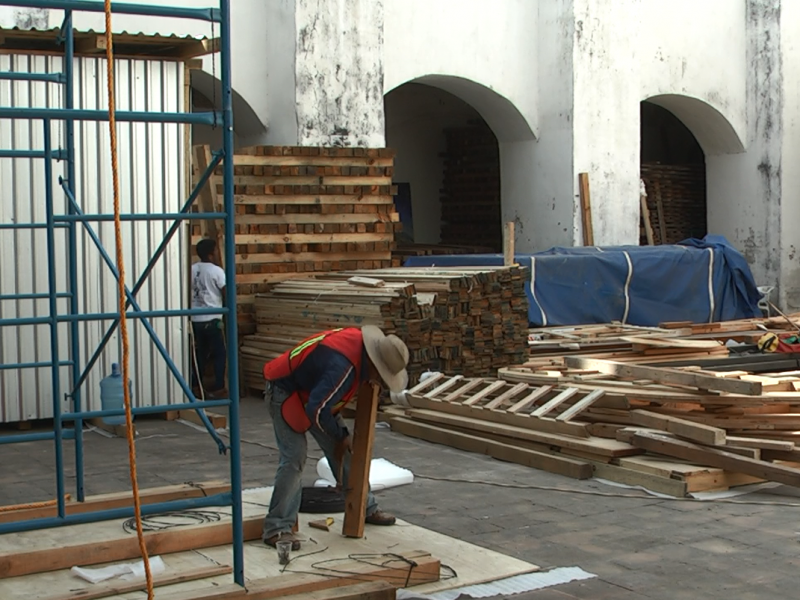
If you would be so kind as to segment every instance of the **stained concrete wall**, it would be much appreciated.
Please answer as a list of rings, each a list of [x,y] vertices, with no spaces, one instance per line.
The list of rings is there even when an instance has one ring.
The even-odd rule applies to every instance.
[[[782,112],[781,191],[781,208],[779,217],[782,225],[780,232],[780,258],[781,262],[780,275],[781,286],[780,293],[780,304],[786,311],[800,311],[800,229],[797,225],[800,221],[800,169],[795,167],[800,164],[800,42],[797,35],[797,25],[800,21],[800,3],[792,2],[784,2],[781,9],[781,61],[783,100]]]

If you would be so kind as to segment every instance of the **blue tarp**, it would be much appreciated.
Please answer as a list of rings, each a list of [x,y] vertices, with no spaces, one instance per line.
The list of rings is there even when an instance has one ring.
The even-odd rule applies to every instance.
[[[568,325],[619,321],[638,326],[657,326],[660,322],[673,321],[709,322],[761,316],[757,304],[761,296],[744,257],[722,237],[708,235],[703,240],[689,239],[677,245],[556,248],[533,254],[516,254],[516,262],[531,269],[531,281],[527,287],[529,305],[529,320],[533,326]],[[503,258],[498,254],[409,257],[404,266],[478,266],[501,265]]]

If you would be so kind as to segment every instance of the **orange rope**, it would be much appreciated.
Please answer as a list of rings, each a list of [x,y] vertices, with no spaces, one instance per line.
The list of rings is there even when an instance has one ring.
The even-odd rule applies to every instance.
[[[42,508],[57,505],[57,499],[52,500],[25,504],[9,505],[0,507],[0,513],[11,512],[15,511]],[[71,495],[66,493],[65,498],[67,501],[71,499]]]
[[[127,328],[124,257],[122,244],[120,198],[117,147],[114,89],[114,63],[111,0],[105,0],[105,26],[108,90],[108,106],[113,189],[116,260],[119,274],[118,287],[118,298],[120,317],[120,334],[122,342],[122,374],[130,473],[132,487],[136,528],[140,552],[144,562],[148,600],[154,600],[154,585],[143,530],[141,515],[141,504],[138,485],[134,433],[132,418],[129,383],[129,344]]]

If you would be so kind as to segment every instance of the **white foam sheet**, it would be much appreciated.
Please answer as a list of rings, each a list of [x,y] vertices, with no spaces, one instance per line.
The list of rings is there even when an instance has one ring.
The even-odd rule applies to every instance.
[[[461,596],[478,599],[496,597],[507,597],[575,581],[595,578],[597,576],[578,567],[564,567],[545,571],[518,575],[486,583],[456,588],[428,594],[421,594],[413,589],[405,590],[398,590],[397,600],[455,600]]]
[[[414,479],[413,473],[409,470],[398,466],[383,458],[372,459],[370,467],[370,486],[373,492],[413,483]],[[317,468],[317,473],[320,478],[315,484],[316,487],[321,487],[336,486],[335,478],[326,458],[324,457],[318,461]]]

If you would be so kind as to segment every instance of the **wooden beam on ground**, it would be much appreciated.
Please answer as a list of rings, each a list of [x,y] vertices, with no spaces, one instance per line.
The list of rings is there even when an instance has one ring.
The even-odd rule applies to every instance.
[[[411,407],[470,417],[475,419],[489,421],[547,432],[573,436],[581,438],[588,438],[587,423],[565,422],[548,419],[535,418],[525,414],[516,414],[509,411],[491,410],[484,407],[465,406],[459,403],[448,402],[428,399],[424,397],[409,395],[407,399]]]
[[[792,468],[746,457],[714,448],[709,448],[685,441],[668,437],[654,433],[640,432],[634,435],[631,440],[634,445],[648,451],[689,461],[693,463],[715,467],[738,473],[742,473],[763,479],[796,487],[800,487],[800,469]]]
[[[210,496],[229,491],[230,484],[223,482],[214,481],[194,484],[185,484],[145,489],[140,490],[140,497],[143,505],[166,502],[173,500]],[[133,506],[132,492],[128,491],[87,497],[84,502],[66,502],[66,514],[68,515]],[[17,510],[9,512],[0,512],[0,523],[16,522],[23,520],[44,518],[57,516],[56,506],[47,506],[38,508]]]
[[[74,544],[68,544],[55,548],[11,552],[0,554],[0,578],[20,576],[66,569],[76,566],[88,566],[103,563],[127,560],[141,557],[137,537],[127,535],[115,539]],[[145,539],[149,556],[153,556],[230,544],[232,540],[232,522],[224,522],[210,525],[183,527],[165,531],[145,533]],[[244,540],[248,541],[261,538],[264,517],[245,519],[243,524]]]
[[[397,588],[411,587],[438,581],[440,577],[441,562],[424,551],[401,552],[397,560],[381,559],[380,566],[356,562],[339,564],[343,575],[333,577],[322,575],[285,575],[249,581],[246,600],[270,600],[287,596],[340,588],[367,581],[385,581]],[[165,596],[162,600],[176,600]],[[410,566],[409,561],[413,561],[415,566]],[[201,596],[198,600],[204,600]]]
[[[446,428],[419,422],[403,417],[397,417],[389,420],[393,430],[408,436],[470,452],[487,455],[497,459],[539,469],[577,479],[587,479],[592,477],[593,471],[591,466],[582,460],[556,456],[505,443],[492,440],[479,436],[450,430]]]
[[[505,223],[503,238],[504,266],[511,266],[515,264],[515,223],[513,221]]]
[[[694,387],[705,390],[713,390],[753,396],[762,395],[762,384],[758,382],[743,381],[660,367],[651,367],[591,358],[574,356],[568,356],[564,358],[566,366],[579,369],[592,370],[622,378],[637,380],[647,380],[666,385]]]
[[[397,596],[397,588],[393,585],[384,581],[375,581],[371,582],[365,582],[354,585],[325,590],[296,594],[286,597],[289,600],[395,600]]]
[[[245,600],[249,598],[247,589],[236,584],[226,584],[218,586],[209,587],[202,591],[198,589],[187,590],[159,595],[156,600]]]
[[[95,585],[90,588],[69,592],[48,597],[44,600],[94,600],[111,597],[119,596],[133,592],[146,590],[147,586],[144,580],[138,581],[99,585]],[[154,587],[160,587],[229,574],[232,572],[232,567],[225,565],[219,565],[194,569],[181,572],[155,576],[153,581]]]
[[[379,388],[372,383],[363,385],[359,388],[354,425],[352,452],[345,499],[345,510],[342,533],[347,537],[362,538],[364,534],[365,518],[369,488],[369,477],[377,416]]]
[[[451,427],[456,427],[471,431],[477,434],[481,432],[495,434],[514,439],[525,440],[538,443],[587,453],[599,456],[612,457],[627,456],[641,454],[641,451],[627,443],[601,438],[574,438],[570,436],[543,432],[530,429],[486,421],[421,409],[411,409],[406,412],[410,417],[424,422]]]
[[[720,428],[708,426],[700,423],[667,415],[660,414],[645,410],[632,410],[630,414],[631,419],[635,424],[650,428],[672,433],[679,437],[684,438],[707,445],[722,446],[726,445],[726,431]]]
[[[579,192],[582,218],[583,240],[584,246],[594,246],[593,226],[591,208],[590,190],[589,183],[589,177],[588,173],[579,173]]]

